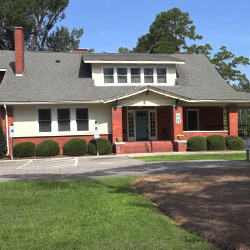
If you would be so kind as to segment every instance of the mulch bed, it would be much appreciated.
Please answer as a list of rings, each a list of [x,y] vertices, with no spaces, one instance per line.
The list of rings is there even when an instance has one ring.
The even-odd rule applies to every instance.
[[[175,174],[168,174],[158,175],[140,178],[134,181],[134,186],[136,191],[157,204],[160,210],[172,218],[182,226],[189,231],[200,235],[207,240],[214,243],[222,249],[250,250],[250,167],[204,169],[196,170],[189,172],[183,172]]]

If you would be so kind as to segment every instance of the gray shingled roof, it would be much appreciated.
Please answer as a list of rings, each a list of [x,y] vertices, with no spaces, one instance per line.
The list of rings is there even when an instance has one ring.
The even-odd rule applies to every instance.
[[[177,62],[186,62],[182,59],[168,54],[148,54],[130,53],[126,54],[112,53],[83,53],[82,56],[84,61],[159,61],[164,62],[162,61]]]
[[[0,88],[0,103],[7,102],[48,102],[71,101],[96,101],[108,99],[141,89],[141,86],[105,86],[95,86],[92,79],[78,77],[82,55],[78,53],[56,53],[34,52],[25,52],[25,71],[23,76],[15,76],[13,68],[15,56],[13,51],[0,51],[0,68],[8,68]],[[155,87],[162,91],[194,100],[208,99],[213,100],[250,100],[250,94],[236,92],[223,80],[204,55],[173,55],[172,57],[181,61],[186,61],[186,64],[177,66],[177,70],[179,75],[176,86],[166,87]],[[89,57],[97,58],[95,54],[88,54]],[[146,55],[142,54],[140,58],[145,58]],[[55,62],[60,59],[60,63]],[[159,55],[162,57],[167,56],[165,55]],[[121,55],[117,54],[118,58]]]

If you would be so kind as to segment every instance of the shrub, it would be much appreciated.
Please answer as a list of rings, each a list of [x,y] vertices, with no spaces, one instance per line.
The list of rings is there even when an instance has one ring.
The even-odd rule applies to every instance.
[[[187,147],[189,151],[203,151],[207,149],[207,143],[206,138],[205,138],[201,136],[196,136],[189,138],[187,141]]]
[[[206,138],[207,140],[207,144],[208,150],[225,150],[225,140],[223,136],[219,135],[211,135]]]
[[[42,142],[37,145],[37,156],[52,156],[59,155],[60,153],[60,149],[58,143],[52,140],[47,140]]]
[[[87,151],[87,144],[86,140],[79,138],[73,138],[75,139],[71,139],[64,144],[63,149],[63,154],[66,155],[73,156],[86,155]]]
[[[98,138],[100,139],[96,139],[98,140],[99,154],[102,155],[111,154],[112,150],[111,144],[109,140],[102,138]],[[97,151],[96,153],[96,141],[97,140],[93,139],[89,141],[88,146],[88,153],[92,155],[96,155]]]
[[[30,157],[35,156],[35,147],[36,149],[35,143],[31,142],[23,142],[16,144],[13,148],[13,156],[16,157]]]
[[[0,158],[2,158],[6,156],[7,152],[7,145],[5,133],[4,133],[1,124],[0,127]]]
[[[233,136],[229,135],[230,136],[226,136],[225,139],[227,149],[232,150],[243,150],[244,148],[244,142],[242,138],[237,136]]]

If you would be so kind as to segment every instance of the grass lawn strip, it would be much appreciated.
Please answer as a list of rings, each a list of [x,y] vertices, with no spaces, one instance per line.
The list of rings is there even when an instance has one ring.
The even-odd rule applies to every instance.
[[[216,244],[222,249],[227,249],[250,250],[250,167],[246,167],[211,169],[201,169],[183,173],[158,175],[140,178],[134,181],[134,187],[138,192],[158,205],[159,209],[172,218],[182,226],[192,232],[202,236],[206,239]]]
[[[246,153],[234,153],[216,154],[217,153],[211,154],[204,154],[200,153],[202,154],[196,154],[176,155],[163,155],[139,157],[134,157],[133,159],[139,160],[147,162],[164,161],[177,161],[196,160],[246,160]]]
[[[156,249],[181,250],[185,249],[206,250],[214,248],[199,237],[182,229],[166,216],[159,212],[154,204],[136,193],[131,185],[135,177],[94,180],[68,180],[0,183],[0,219],[1,223],[0,232],[0,250],[19,249],[31,250],[42,249],[123,249]]]

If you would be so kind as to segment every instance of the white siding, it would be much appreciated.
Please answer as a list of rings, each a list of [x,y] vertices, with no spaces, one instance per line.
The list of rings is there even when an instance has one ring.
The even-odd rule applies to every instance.
[[[90,105],[82,105],[82,107],[89,107],[89,120],[90,118],[89,127],[89,132],[79,132],[75,133],[71,132],[45,133],[38,133],[37,109],[38,107],[34,105],[22,105],[13,107],[14,115],[15,137],[27,137],[44,136],[77,135],[92,135],[94,132],[94,124],[96,120],[100,125],[99,129],[101,134],[108,134],[112,132],[111,123],[111,104],[94,104]],[[70,108],[72,109],[81,107],[81,105],[60,105],[55,108]],[[54,106],[39,106],[39,108],[50,108]]]

